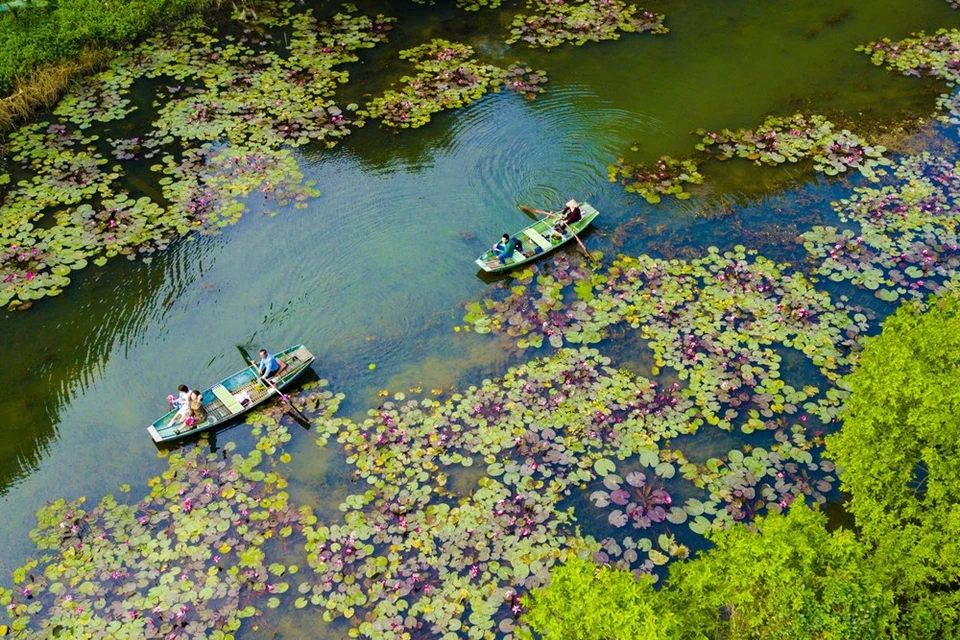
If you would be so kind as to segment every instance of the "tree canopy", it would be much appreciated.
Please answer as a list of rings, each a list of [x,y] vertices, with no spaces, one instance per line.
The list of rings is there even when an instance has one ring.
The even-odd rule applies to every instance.
[[[842,488],[852,494],[849,505],[865,541],[873,545],[878,565],[885,568],[898,596],[906,603],[905,622],[910,638],[955,637],[960,599],[960,418],[960,298],[942,295],[923,312],[921,305],[905,305],[886,321],[881,335],[868,340],[859,368],[847,378],[853,394],[846,406],[842,430],[828,439],[828,452],[843,469]]]
[[[716,547],[699,555],[697,559],[671,566],[665,587],[655,591],[648,576],[635,581],[630,573],[604,568],[582,560],[570,562],[553,572],[550,586],[534,591],[527,602],[530,608],[524,620],[547,640],[630,639],[634,640],[744,638],[771,638],[790,640],[853,638],[864,640],[887,637],[897,615],[892,591],[883,585],[865,547],[850,530],[826,531],[826,517],[799,503],[785,515],[773,514],[757,520],[753,528],[740,525],[713,535]]]

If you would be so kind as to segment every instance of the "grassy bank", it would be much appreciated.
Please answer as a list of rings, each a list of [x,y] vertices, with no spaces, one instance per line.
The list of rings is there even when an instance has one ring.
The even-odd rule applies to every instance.
[[[96,69],[108,61],[116,49],[149,34],[161,25],[188,13],[218,5],[221,0],[134,0],[130,1],[60,0],[17,7],[0,4],[0,45],[0,130],[6,130],[38,108],[49,105],[63,93],[73,78]]]

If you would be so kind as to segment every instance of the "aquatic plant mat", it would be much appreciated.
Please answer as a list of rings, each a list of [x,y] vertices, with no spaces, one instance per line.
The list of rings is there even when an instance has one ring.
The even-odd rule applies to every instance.
[[[700,185],[705,181],[700,167],[709,160],[726,161],[735,158],[747,159],[758,165],[774,166],[811,160],[813,170],[828,176],[839,176],[855,170],[871,181],[878,181],[891,162],[883,145],[871,145],[864,138],[848,129],[839,127],[822,115],[797,113],[787,117],[770,116],[754,129],[710,131],[704,128],[693,131],[702,140],[694,146],[697,152],[686,158],[661,157],[652,164],[636,163],[620,157],[607,168],[610,181],[621,183],[626,191],[636,193],[652,204],[659,203],[664,195],[672,195],[681,200],[692,197],[684,185]],[[948,87],[954,87],[960,78],[960,29],[940,29],[930,36],[922,31],[900,41],[886,39],[862,45],[856,49],[869,54],[873,64],[911,76],[928,76],[944,81]],[[937,107],[945,114],[940,118],[951,125],[960,122],[957,93],[941,95]]]
[[[863,335],[876,328],[874,313],[818,286],[822,276],[873,292],[883,300],[957,287],[953,237],[958,215],[956,166],[921,155],[899,159],[874,187],[862,188],[833,206],[855,236],[838,243],[827,227],[804,234],[814,276],[741,247],[688,260],[619,255],[604,268],[564,255],[521,271],[491,298],[467,305],[466,324],[520,349],[542,349],[538,357],[458,393],[392,393],[360,423],[336,415],[341,399],[321,382],[305,387],[294,400],[304,406],[318,445],[342,453],[354,483],[336,510],[319,515],[287,495],[287,442],[308,432],[289,430],[279,407],[249,416],[257,446],[243,455],[230,444],[208,454],[205,441],[169,455],[169,468],[140,494],[121,486],[122,497],[107,496],[94,506],[56,501],[40,511],[32,537],[40,554],[14,573],[12,587],[0,592],[6,618],[1,629],[28,638],[63,633],[96,637],[229,637],[249,618],[278,607],[317,608],[326,621],[341,619],[351,638],[514,636],[523,623],[522,594],[546,582],[552,566],[575,555],[654,577],[673,558],[687,557],[709,531],[787,508],[796,500],[822,503],[835,494],[834,464],[821,458],[824,435],[837,429],[837,416],[847,395],[840,378],[855,367]],[[613,355],[627,342],[650,354],[633,370],[617,365]]]
[[[320,194],[313,183],[304,180],[295,149],[307,145],[331,148],[372,116],[390,127],[416,127],[428,122],[432,113],[469,104],[491,90],[506,89],[532,98],[541,91],[547,75],[518,63],[502,68],[477,61],[470,46],[439,40],[400,53],[415,64],[419,72],[402,91],[391,90],[362,109],[356,104],[338,105],[333,95],[350,77],[340,66],[358,61],[357,51],[386,42],[395,18],[359,15],[349,4],[327,21],[317,20],[309,10],[296,10],[292,2],[281,2],[238,13],[240,30],[214,30],[195,18],[120,55],[107,70],[88,79],[58,103],[49,120],[23,127],[10,135],[7,149],[11,162],[0,170],[0,306],[27,309],[40,298],[57,295],[70,283],[70,273],[119,255],[146,260],[177,238],[193,232],[212,233],[237,222],[253,203],[270,211],[304,207],[306,199]],[[143,185],[144,193],[134,193],[124,178],[140,165],[156,174],[157,189]],[[113,136],[88,133],[95,124],[98,130],[117,131]]]
[[[683,159],[662,156],[651,166],[631,163],[622,158],[608,168],[609,180],[622,183],[626,191],[639,194],[652,204],[660,203],[662,195],[672,195],[681,200],[691,196],[684,188],[684,184],[699,185],[705,180],[699,169],[708,160],[726,161],[735,158],[749,159],[758,165],[774,166],[811,159],[813,170],[829,176],[836,176],[854,169],[870,180],[875,180],[891,162],[884,155],[886,148],[880,145],[870,145],[859,136],[846,129],[837,130],[835,125],[822,116],[797,114],[786,118],[770,116],[755,129],[711,131],[700,129],[694,132],[702,141],[695,146],[701,154]]]

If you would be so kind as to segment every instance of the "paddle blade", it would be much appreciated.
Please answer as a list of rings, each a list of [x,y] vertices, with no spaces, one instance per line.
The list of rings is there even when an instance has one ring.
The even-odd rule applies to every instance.
[[[249,365],[253,360],[250,355],[244,347],[240,345],[236,345],[236,347],[239,352],[241,356],[244,360],[245,364]]]
[[[547,211],[530,207],[523,205],[518,205],[518,208],[522,211],[533,216],[540,215],[550,217],[558,217],[557,214]]]

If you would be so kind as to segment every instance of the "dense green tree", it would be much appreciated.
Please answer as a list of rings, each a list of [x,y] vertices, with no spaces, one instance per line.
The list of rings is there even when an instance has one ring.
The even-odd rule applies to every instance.
[[[856,638],[862,640],[887,637],[897,615],[892,592],[883,585],[868,556],[867,549],[850,530],[826,531],[826,517],[802,504],[795,504],[786,515],[771,515],[756,521],[755,526],[739,525],[713,536],[716,547],[700,555],[695,560],[672,566],[668,583],[671,596],[684,611],[691,638],[752,638],[798,640]]]
[[[718,640],[756,638],[786,640],[868,639],[889,637],[897,614],[892,592],[881,583],[864,547],[849,530],[827,532],[825,516],[798,503],[785,515],[772,515],[756,521],[755,526],[738,525],[714,535],[716,547],[699,555],[695,560],[671,566],[666,586],[655,591],[647,578],[634,582],[632,574],[594,566],[579,559],[553,571],[551,585],[535,591],[527,601],[529,608],[524,620],[547,640],[589,640],[685,638]]]
[[[632,573],[599,566],[591,561],[574,558],[552,570],[550,586],[535,591],[523,601],[530,608],[522,619],[547,640],[670,640],[682,638],[679,615],[671,611],[671,603],[667,594],[658,593],[653,587],[653,578],[647,575],[636,581]]]
[[[881,335],[868,341],[858,369],[847,379],[853,394],[846,407],[842,430],[828,439],[828,451],[843,469],[842,487],[852,494],[849,507],[865,540],[873,545],[878,566],[885,568],[904,609],[904,634],[912,639],[957,637],[960,633],[957,616],[960,611],[960,365],[960,299],[946,295],[934,301],[924,313],[918,305],[905,305],[886,321]]]

